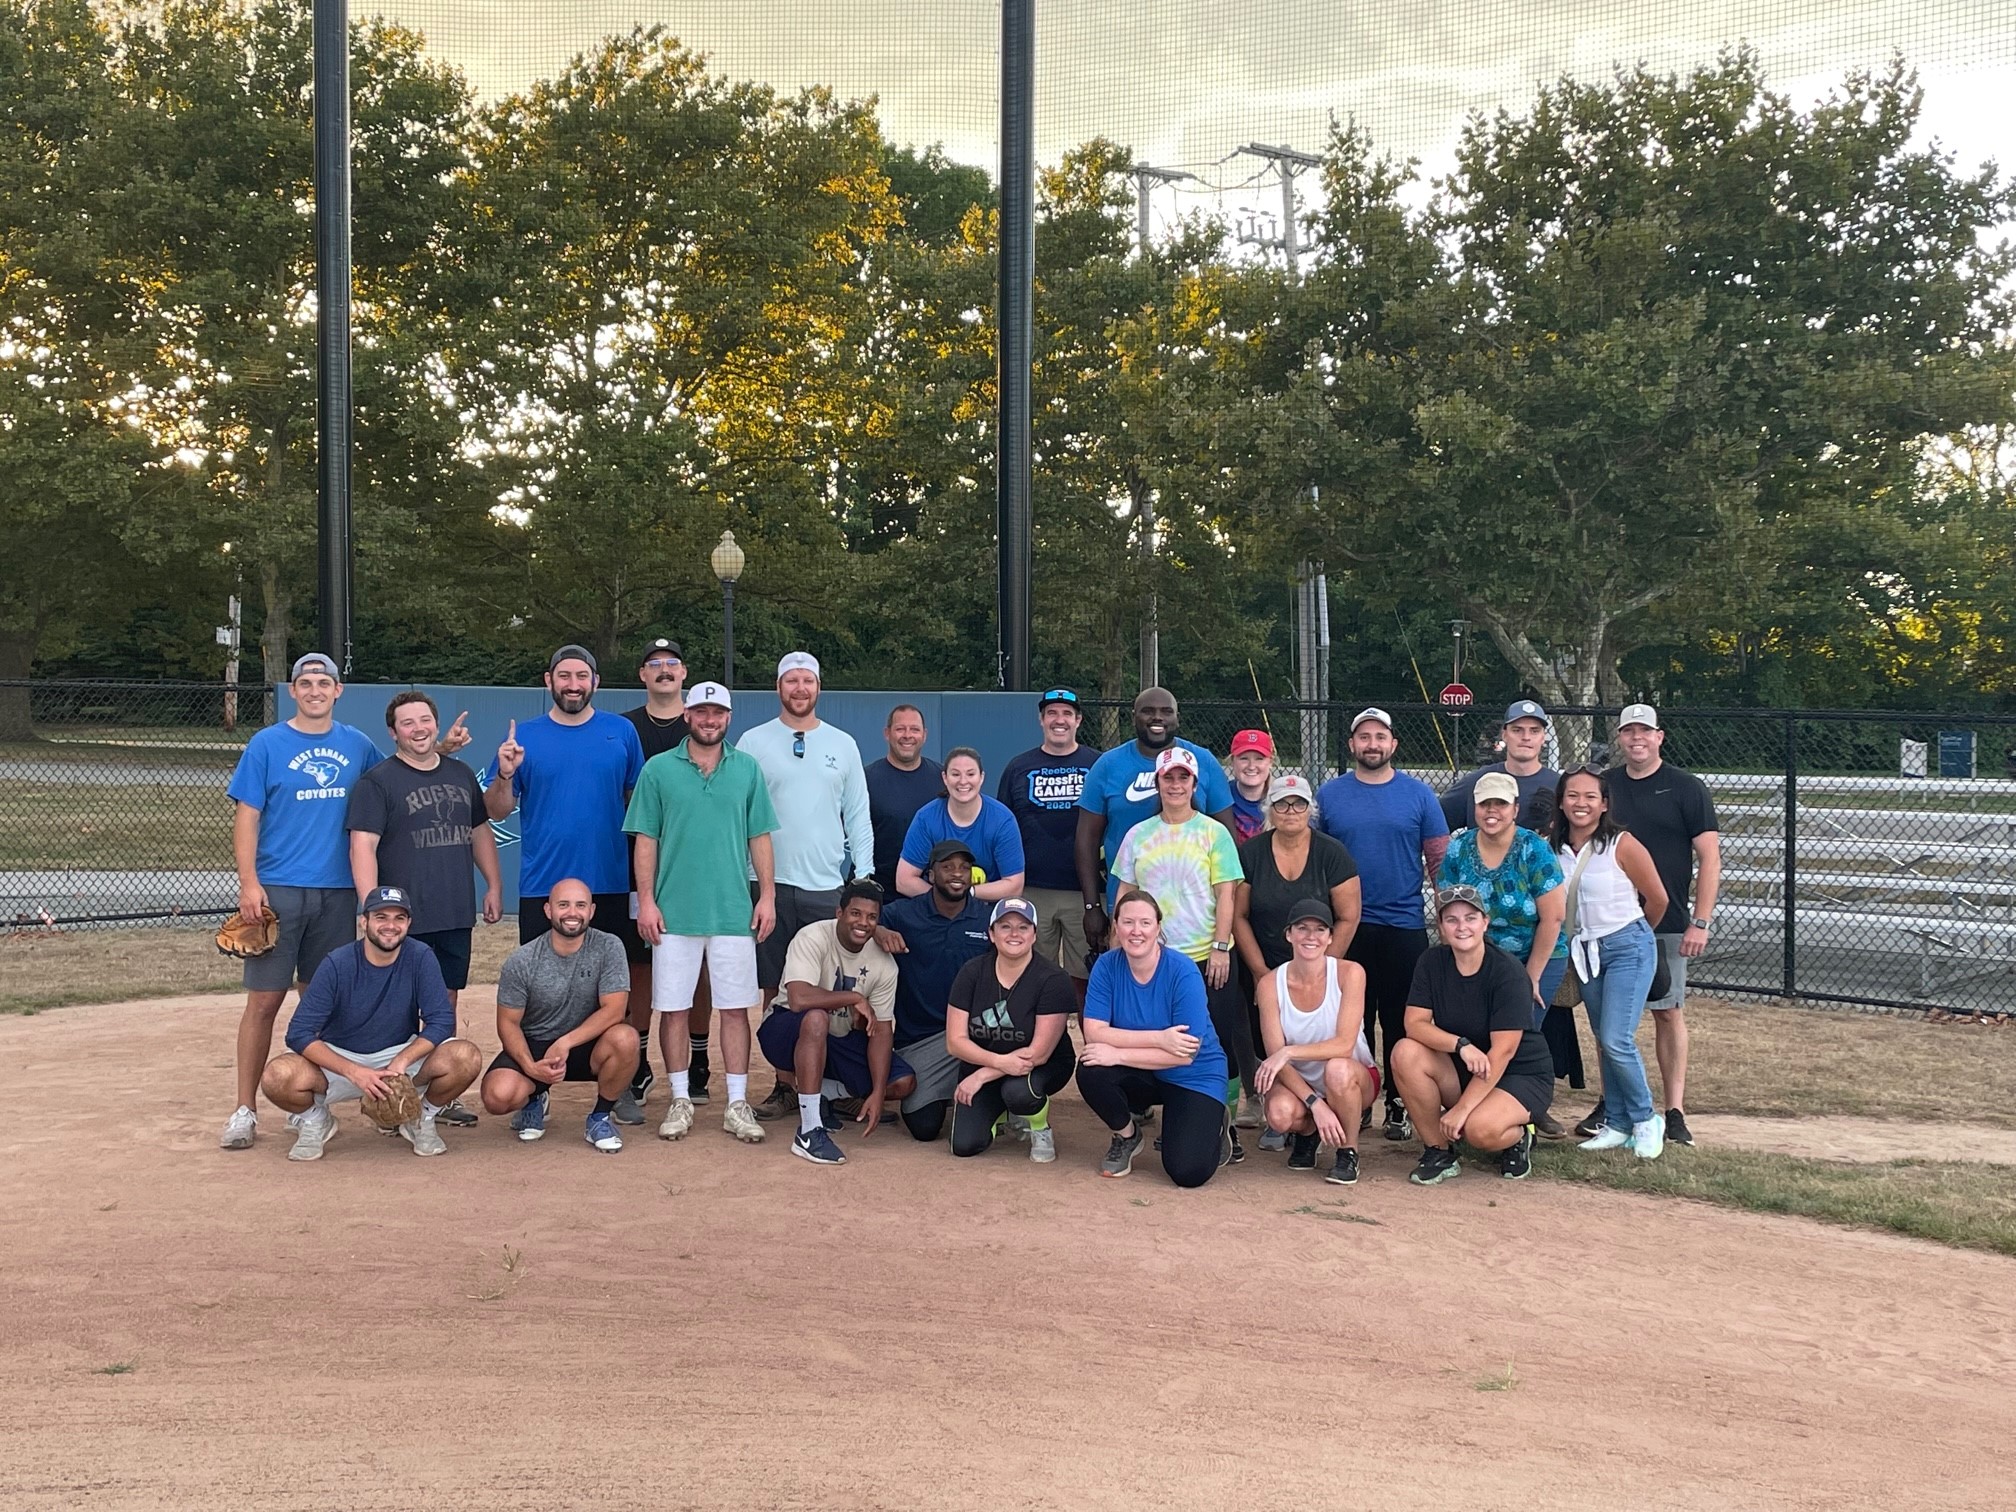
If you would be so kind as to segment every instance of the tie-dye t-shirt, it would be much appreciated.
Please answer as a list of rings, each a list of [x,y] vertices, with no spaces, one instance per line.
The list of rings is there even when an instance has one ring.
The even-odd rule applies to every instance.
[[[1123,886],[1137,886],[1154,898],[1163,912],[1162,939],[1167,946],[1199,962],[1210,956],[1216,921],[1215,886],[1244,878],[1232,832],[1214,819],[1195,814],[1181,825],[1171,825],[1158,816],[1139,823],[1126,836],[1112,866],[1112,876]]]
[[[1530,954],[1538,922],[1537,898],[1565,883],[1558,860],[1537,833],[1519,826],[1506,856],[1496,868],[1486,868],[1478,852],[1478,831],[1472,827],[1456,832],[1435,879],[1438,889],[1464,884],[1478,889],[1488,912],[1487,940],[1525,963]],[[1552,958],[1565,958],[1569,950],[1565,932],[1556,942]]]

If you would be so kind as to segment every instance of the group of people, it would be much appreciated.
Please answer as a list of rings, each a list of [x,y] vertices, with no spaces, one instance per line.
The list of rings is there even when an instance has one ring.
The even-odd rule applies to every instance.
[[[1458,1141],[1514,1179],[1528,1174],[1534,1140],[1568,1135],[1550,1111],[1573,999],[1584,1003],[1601,1052],[1603,1099],[1575,1130],[1588,1150],[1628,1147],[1643,1159],[1685,1141],[1685,964],[1705,946],[1720,872],[1714,809],[1700,780],[1663,762],[1657,711],[1632,704],[1617,721],[1621,769],[1544,769],[1548,715],[1528,700],[1506,710],[1503,758],[1442,794],[1397,768],[1393,718],[1372,707],[1351,722],[1348,769],[1320,785],[1278,766],[1267,731],[1240,730],[1223,760],[1181,736],[1177,699],[1152,687],[1134,700],[1132,738],[1102,753],[1082,743],[1078,695],[1055,687],[1036,700],[1041,741],[1009,763],[990,794],[980,753],[964,746],[931,760],[923,711],[903,703],[887,715],[884,756],[866,765],[852,736],[819,718],[820,663],[799,651],[777,665],[778,717],[731,737],[733,693],[711,680],[689,685],[680,647],[659,638],[638,659],[645,703],[622,717],[594,708],[600,668],[585,647],[561,646],[548,661],[546,714],[513,725],[481,776],[454,756],[469,738],[416,689],[390,701],[391,754],[334,717],[338,669],[314,654],[293,667],[294,717],[255,735],[231,780],[241,912],[277,919],[276,948],[247,962],[236,1107],[220,1143],[246,1149],[257,1137],[257,1089],[290,1116],[293,1160],[319,1159],[338,1126],[328,1107],[404,1072],[421,1090],[418,1114],[398,1131],[421,1156],[446,1151],[440,1128],[477,1122],[465,1094],[527,1141],[546,1133],[551,1088],[568,1080],[595,1084],[584,1140],[615,1153],[656,1088],[651,1041],[668,1087],[656,1133],[684,1140],[710,1096],[717,1036],[726,1134],[761,1144],[772,1121],[795,1120],[790,1150],[814,1165],[844,1164],[840,1131],[871,1137],[891,1113],[909,1135],[975,1157],[1008,1136],[1040,1163],[1056,1160],[1051,1101],[1071,1084],[1109,1133],[1101,1174],[1126,1177],[1150,1138],[1170,1181],[1191,1188],[1246,1158],[1242,1127],[1304,1171],[1329,1147],[1329,1182],[1358,1180],[1358,1141],[1384,1106],[1383,1136],[1423,1146],[1412,1180],[1429,1185],[1458,1173]],[[495,1058],[487,1065],[456,1023],[475,921],[502,916],[494,823],[516,811],[522,848],[518,938],[498,978]],[[1657,1112],[1635,1039],[1652,1009],[1665,1112]],[[283,1054],[269,1059],[278,1007],[300,983]],[[750,1063],[759,1052],[774,1074],[768,1097],[750,1100]]]

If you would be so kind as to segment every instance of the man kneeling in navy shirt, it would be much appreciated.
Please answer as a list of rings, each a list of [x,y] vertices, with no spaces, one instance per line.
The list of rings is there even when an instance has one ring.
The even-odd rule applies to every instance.
[[[289,1159],[318,1160],[337,1128],[330,1102],[381,1095],[384,1081],[403,1072],[423,1091],[420,1113],[397,1130],[422,1157],[445,1153],[446,1147],[434,1124],[441,1110],[473,1082],[481,1066],[480,1053],[472,1042],[452,1037],[456,1021],[439,963],[427,945],[407,939],[412,907],[403,888],[380,886],[364,899],[364,938],[329,953],[301,998],[285,1035],[289,1051],[267,1063],[261,1084],[268,1099],[294,1116],[297,1138]]]

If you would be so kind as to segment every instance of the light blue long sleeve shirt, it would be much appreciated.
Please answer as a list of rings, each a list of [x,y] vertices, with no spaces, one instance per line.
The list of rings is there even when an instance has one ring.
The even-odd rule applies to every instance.
[[[803,734],[803,756],[796,755],[799,733],[776,719],[742,733],[736,748],[754,757],[763,769],[778,825],[772,836],[776,882],[815,892],[841,888],[849,860],[857,876],[873,876],[875,862],[870,807],[864,767],[856,741],[844,731],[823,721]]]

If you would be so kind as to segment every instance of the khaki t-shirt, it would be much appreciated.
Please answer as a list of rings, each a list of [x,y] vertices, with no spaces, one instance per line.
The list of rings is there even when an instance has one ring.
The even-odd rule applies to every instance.
[[[811,923],[797,933],[788,948],[779,992],[772,1006],[780,1009],[789,1007],[785,986],[796,981],[822,990],[859,992],[867,998],[875,1018],[883,1023],[893,1020],[897,975],[895,959],[871,938],[859,953],[844,952],[837,937],[837,920],[829,919]]]

